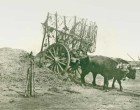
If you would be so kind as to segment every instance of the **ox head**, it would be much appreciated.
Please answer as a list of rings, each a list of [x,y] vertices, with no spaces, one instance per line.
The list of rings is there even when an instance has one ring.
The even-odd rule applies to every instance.
[[[126,64],[120,63],[117,65],[117,69],[121,69],[122,73],[123,73],[125,78],[127,77],[131,79],[135,79],[136,75],[136,69],[132,68],[130,64]]]
[[[85,57],[80,58],[79,63],[80,61],[80,66],[82,67],[86,66],[89,62],[89,57],[87,56]]]
[[[131,79],[135,79],[136,75],[136,69],[131,67],[131,65],[129,64],[124,64],[122,65],[126,65],[126,67],[129,71],[126,75],[127,77]]]
[[[136,69],[131,67],[131,64],[129,68],[128,67],[129,71],[129,72],[126,76],[131,79],[135,79],[136,75]]]
[[[124,80],[126,79],[127,74],[129,74],[130,70],[129,72],[130,65],[128,64],[119,63],[116,68],[119,70],[120,74],[120,78]]]

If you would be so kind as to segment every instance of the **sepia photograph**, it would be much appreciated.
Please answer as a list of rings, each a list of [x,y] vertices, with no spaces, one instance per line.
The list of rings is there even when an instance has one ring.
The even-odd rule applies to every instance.
[[[0,110],[140,110],[140,29],[140,0],[0,0]]]

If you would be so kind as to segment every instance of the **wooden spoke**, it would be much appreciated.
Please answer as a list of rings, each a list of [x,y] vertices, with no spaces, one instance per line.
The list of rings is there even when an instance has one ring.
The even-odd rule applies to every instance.
[[[68,59],[64,58],[61,58],[60,61],[66,61]]]
[[[58,65],[56,66],[57,72],[58,73],[60,73]]]
[[[56,68],[57,66],[58,65],[54,65],[53,71],[56,73],[57,73],[56,69],[58,68]]]
[[[52,49],[54,54],[54,58],[56,56],[56,52],[54,47]]]
[[[59,50],[57,45],[56,47],[56,55],[60,54],[59,53]]]
[[[62,66],[58,63],[58,67],[59,67],[62,72],[63,70]]]
[[[77,71],[80,75],[81,74],[79,70],[79,69],[78,67]]]
[[[47,67],[53,66],[52,65],[52,64],[47,62],[45,63],[47,63],[46,66]]]
[[[77,71],[75,70],[74,70],[74,71],[75,76]]]
[[[51,60],[53,60],[53,58],[47,55],[44,56]]]
[[[63,62],[58,61],[60,62],[59,63],[65,66],[67,65]]]
[[[73,70],[73,74],[75,75],[76,74],[76,70]]]
[[[54,58],[54,56],[50,50],[48,52],[50,53],[53,58]]]
[[[53,70],[53,68],[54,64],[51,64],[51,65],[47,67],[51,70]]]
[[[70,68],[69,67],[68,72],[71,72],[72,70],[72,68]]]

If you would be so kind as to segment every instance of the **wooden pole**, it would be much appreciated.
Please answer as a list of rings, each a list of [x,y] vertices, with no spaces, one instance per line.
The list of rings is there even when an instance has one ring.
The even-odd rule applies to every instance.
[[[75,28],[76,24],[76,15],[74,18],[74,28],[75,26],[73,33],[74,35],[75,33],[76,26]]]
[[[75,34],[76,24],[76,15],[74,18],[74,23],[73,28],[74,26],[73,31],[72,35],[73,34],[74,35]],[[72,47],[72,49],[75,47],[76,43],[75,44],[73,40]],[[75,37],[75,36],[71,36],[74,37]]]
[[[48,28],[48,24],[49,14],[48,12],[47,18],[44,24],[43,22],[42,24],[44,27],[44,33],[42,42],[41,49],[41,53],[43,51],[44,43],[47,31],[46,33],[46,29]]]
[[[34,66],[34,62],[33,65],[33,70],[32,68],[33,72],[32,75],[33,73],[32,77],[33,87],[33,96],[35,96],[35,75]]]
[[[80,38],[80,47],[79,45],[80,52],[82,49],[82,53],[86,54],[85,53],[85,51],[84,53],[82,47],[83,43],[82,45],[83,41],[83,39],[85,32],[86,24],[87,20],[86,19],[84,23],[84,19],[82,22],[81,30],[80,35],[81,40]],[[87,55],[87,52],[86,53]]]
[[[32,54],[32,51],[29,56],[30,61],[30,65],[28,69],[27,70],[27,78],[26,83],[25,96],[35,96],[35,90],[34,77],[34,73],[35,75],[34,70],[34,58]]]
[[[25,96],[28,96],[29,94],[29,67],[27,70],[27,74],[26,83]]]
[[[58,16],[57,13],[57,11],[55,15],[56,28],[56,44],[58,41],[57,30],[58,30],[57,17]]]
[[[30,85],[30,96],[32,96],[32,85],[33,87],[32,82],[32,62],[31,60],[30,71],[30,79],[29,77]]]
[[[65,37],[64,39],[64,37],[61,39],[65,40],[66,38],[66,27],[67,29],[66,22],[66,17],[64,15],[64,29],[65,35],[64,33]],[[64,41],[64,43],[65,43],[65,42]]]

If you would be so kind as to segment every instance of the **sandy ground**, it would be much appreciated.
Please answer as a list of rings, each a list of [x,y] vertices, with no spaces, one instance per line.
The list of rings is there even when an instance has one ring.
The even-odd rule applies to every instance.
[[[17,50],[6,49],[2,49],[0,52],[0,106],[0,110],[140,110],[140,71],[137,71],[137,76],[135,80],[127,79],[126,81],[122,81],[123,91],[124,92],[120,92],[119,89],[118,83],[116,83],[116,89],[112,89],[110,88],[109,92],[105,92],[102,88],[103,82],[103,78],[99,75],[97,78],[97,82],[98,86],[96,87],[91,86],[92,78],[91,74],[87,75],[86,78],[87,86],[81,86],[72,82],[64,77],[60,76],[61,75],[56,75],[47,70],[43,69],[36,68],[35,73],[36,73],[35,82],[35,89],[36,93],[35,97],[29,97],[31,98],[24,97],[26,78],[26,72],[28,65],[26,65],[23,61],[22,64],[18,56],[22,53],[24,52],[22,51],[21,51],[17,53]],[[111,87],[112,80],[111,82],[110,80],[110,84],[109,86]]]
[[[17,110],[140,110],[140,79],[133,80],[127,79],[127,80],[123,82],[123,88],[124,88],[123,92],[120,92],[119,89],[117,82],[116,85],[116,89],[112,89],[110,88],[109,92],[104,92],[106,91],[102,90],[102,86],[93,87],[89,84],[86,85],[88,86],[82,87],[79,85],[72,84],[67,87],[60,86],[58,87],[52,87],[44,84],[38,85],[36,83],[36,96],[30,98],[24,97],[24,89],[25,91],[24,81],[16,81],[16,83],[10,82],[10,80],[8,81],[7,77],[5,78],[1,78],[2,83],[1,81],[0,93],[1,91],[0,98],[0,110],[12,110],[10,109]],[[102,78],[99,76],[97,81],[98,85],[102,85]],[[90,76],[87,76],[86,80],[90,82]],[[23,82],[22,84],[20,83]]]

